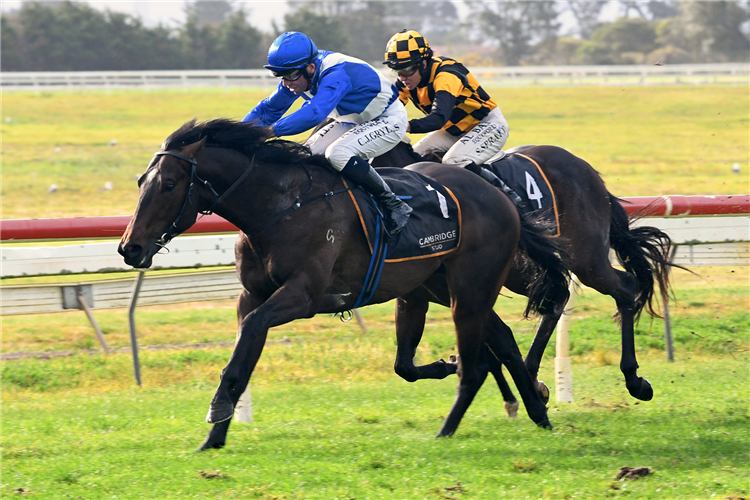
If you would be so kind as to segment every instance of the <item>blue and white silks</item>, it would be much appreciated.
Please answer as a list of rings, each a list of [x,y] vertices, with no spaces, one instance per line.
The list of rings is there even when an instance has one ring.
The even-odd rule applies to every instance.
[[[286,136],[298,134],[313,128],[329,117],[341,122],[358,125],[374,119],[382,115],[398,98],[398,89],[372,66],[361,60],[335,52],[321,50],[314,61],[316,68],[311,87],[308,91],[298,96],[284,86],[282,81],[273,93],[258,104],[242,121],[257,121],[258,124],[272,127],[276,136]],[[299,96],[306,101],[299,110],[282,118]]]

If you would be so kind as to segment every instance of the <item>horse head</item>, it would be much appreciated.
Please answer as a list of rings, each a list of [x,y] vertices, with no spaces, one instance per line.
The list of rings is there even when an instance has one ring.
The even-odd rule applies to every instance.
[[[172,238],[188,229],[195,222],[198,212],[198,194],[194,192],[197,162],[196,157],[205,144],[205,138],[176,150],[162,150],[156,153],[146,171],[138,178],[139,196],[137,208],[122,237],[118,249],[127,264],[137,268],[147,268],[151,266],[153,257]]]

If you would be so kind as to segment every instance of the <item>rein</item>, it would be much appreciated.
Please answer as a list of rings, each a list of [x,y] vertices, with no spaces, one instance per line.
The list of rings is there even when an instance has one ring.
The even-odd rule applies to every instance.
[[[186,198],[179,213],[167,231],[157,240],[156,244],[163,248],[175,237],[182,233],[177,228],[187,206],[193,205],[192,198],[195,182],[195,180],[207,187],[217,199],[208,210],[201,211],[202,216],[210,215],[213,209],[229,195],[247,176],[254,167],[255,156],[252,157],[250,164],[240,177],[220,196],[215,190],[209,181],[201,178],[197,173],[197,160],[185,156],[175,152],[169,151],[160,151],[154,154],[155,157],[170,156],[186,161],[191,165],[191,178]]]
[[[217,193],[209,181],[201,178],[197,173],[197,160],[171,151],[159,151],[153,156],[157,157],[169,155],[187,162],[191,165],[191,178],[186,198],[178,215],[167,231],[157,240],[156,244],[163,248],[175,237],[182,233],[177,228],[187,206],[193,206],[192,196],[196,180],[209,189],[217,199],[208,210],[200,211],[203,216],[211,214],[214,208],[220,204],[228,195],[246,179],[255,164],[255,155],[251,159],[250,164],[238,179],[221,195]],[[307,168],[302,165],[308,177],[308,184],[304,191],[298,196],[290,207],[276,214],[259,227],[248,234],[248,236],[255,236],[303,206],[321,199],[329,200],[329,208],[331,208],[329,197],[349,191],[349,188],[326,192],[301,201],[300,198],[311,190],[312,184],[312,177]]]

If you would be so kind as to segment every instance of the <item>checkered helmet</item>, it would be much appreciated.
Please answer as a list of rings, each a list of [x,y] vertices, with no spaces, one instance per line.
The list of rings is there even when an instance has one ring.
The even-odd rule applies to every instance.
[[[433,52],[429,45],[422,35],[416,31],[404,29],[393,36],[388,42],[386,48],[384,64],[395,70],[402,69],[418,63],[422,60],[432,58]]]

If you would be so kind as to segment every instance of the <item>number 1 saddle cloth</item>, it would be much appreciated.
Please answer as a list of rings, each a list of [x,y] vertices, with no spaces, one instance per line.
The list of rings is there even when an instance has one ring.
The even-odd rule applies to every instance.
[[[378,172],[395,194],[410,206],[413,210],[404,229],[388,242],[385,251],[385,262],[390,263],[431,257],[448,253],[456,249],[460,241],[461,223],[460,205],[451,191],[443,185],[416,172],[397,168],[379,168]],[[361,188],[351,185],[350,195],[358,214],[371,251],[375,254],[378,245],[385,237],[382,227],[382,213],[372,197]]]
[[[383,226],[383,214],[371,195],[361,188],[354,186],[348,191],[357,212],[372,255],[362,289],[352,309],[366,305],[376,290],[384,264],[431,257],[452,252],[458,247],[461,235],[461,210],[458,201],[448,188],[430,179],[415,172],[396,168],[382,168],[377,171],[388,184],[393,192],[413,209],[406,225],[395,237],[388,239]],[[345,186],[349,187],[346,180],[342,177]]]
[[[549,223],[554,225],[548,237],[559,237],[559,225],[558,210],[555,195],[550,184],[540,166],[531,158],[521,153],[509,153],[503,157],[489,165],[493,173],[521,197],[524,203],[520,210],[524,213],[534,213],[541,214]]]

